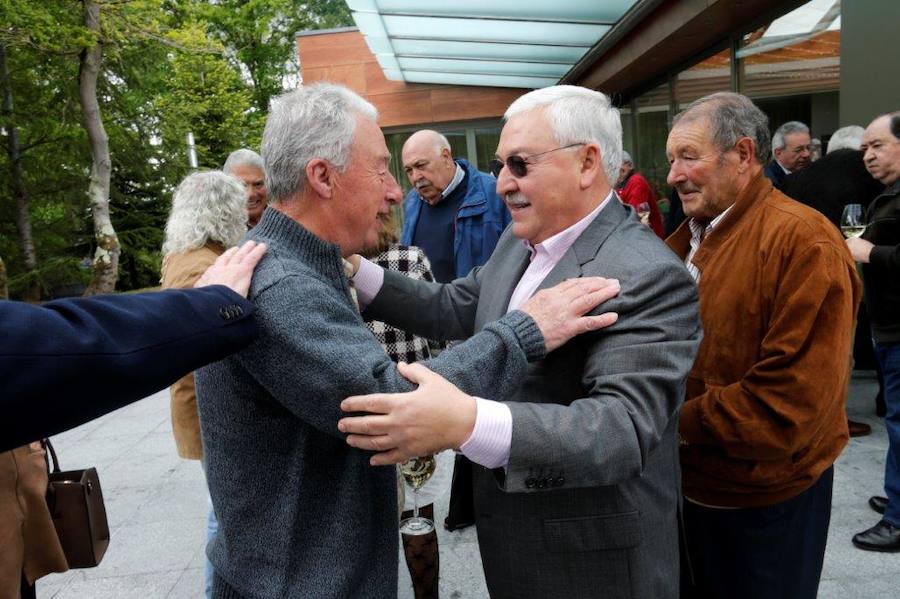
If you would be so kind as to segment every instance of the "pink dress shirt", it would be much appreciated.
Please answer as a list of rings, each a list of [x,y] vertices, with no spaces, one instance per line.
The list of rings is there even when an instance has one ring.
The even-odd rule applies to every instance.
[[[504,403],[476,397],[477,412],[475,425],[471,436],[459,448],[460,452],[474,462],[488,468],[506,467],[509,459],[512,431],[512,414]],[[512,294],[508,307],[508,312],[517,309],[532,296],[545,278],[570,248],[575,241],[594,220],[615,194],[611,193],[589,214],[568,228],[536,245],[523,241],[530,253],[530,263]],[[361,307],[368,305],[380,290],[383,283],[383,269],[362,258],[358,271],[353,280]]]

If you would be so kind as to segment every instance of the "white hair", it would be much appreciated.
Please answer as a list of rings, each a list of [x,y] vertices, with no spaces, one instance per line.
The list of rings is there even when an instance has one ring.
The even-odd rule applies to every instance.
[[[355,135],[357,116],[376,121],[377,111],[374,106],[346,87],[328,83],[318,83],[299,88],[276,98],[272,104],[262,138],[261,151],[265,168],[266,185],[271,201],[278,204],[302,193],[306,183],[306,165],[313,159],[324,159],[343,171],[349,160]]]
[[[558,85],[532,91],[515,100],[506,111],[504,118],[508,120],[518,114],[538,108],[543,108],[557,142],[562,146],[580,143],[595,143],[599,146],[604,170],[610,185],[615,184],[622,161],[622,129],[619,111],[611,105],[609,98],[603,93],[578,86]]]
[[[839,149],[846,149],[859,150],[861,146],[862,141],[865,131],[863,127],[856,125],[851,125],[842,127],[835,131],[828,141],[826,153],[827,154]]]
[[[775,132],[772,137],[772,151],[785,148],[786,144],[784,138],[788,135],[796,133],[810,133],[809,127],[803,123],[798,121],[790,121],[781,125]]]
[[[622,164],[630,163],[630,164],[634,165],[634,163],[631,156],[629,152],[623,150],[622,153]]]
[[[209,241],[219,242],[227,248],[239,243],[247,231],[246,195],[243,184],[235,178],[220,171],[208,171],[188,175],[179,185],[173,195],[171,209],[165,229],[165,238],[162,249],[163,254],[182,253],[202,247]]]
[[[254,151],[249,149],[241,148],[230,153],[222,167],[222,171],[228,174],[233,174],[234,169],[241,166],[248,166],[257,168],[261,171],[265,171],[262,157]]]

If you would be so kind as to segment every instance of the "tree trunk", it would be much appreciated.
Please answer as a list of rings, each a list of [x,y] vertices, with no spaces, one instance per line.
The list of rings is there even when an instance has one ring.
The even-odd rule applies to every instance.
[[[83,0],[85,26],[97,34],[97,44],[82,51],[80,58],[79,92],[83,115],[83,123],[88,135],[92,156],[91,176],[88,192],[92,213],[96,247],[93,263],[93,277],[84,295],[90,295],[113,292],[116,285],[120,247],[115,231],[111,223],[109,205],[111,165],[107,135],[102,120],[97,95],[97,82],[102,60],[102,48],[99,6],[92,0]]]
[[[25,187],[18,134],[14,121],[12,88],[7,61],[6,47],[0,43],[0,82],[3,88],[2,112],[7,140],[7,153],[9,158],[11,175],[11,192],[17,203],[16,222],[19,233],[25,269],[27,273],[33,273],[37,267],[36,253],[33,241],[28,195]],[[40,300],[40,285],[35,279],[28,284],[24,297],[25,301],[36,302]],[[6,280],[4,267],[3,272],[4,277],[3,286],[5,291]]]

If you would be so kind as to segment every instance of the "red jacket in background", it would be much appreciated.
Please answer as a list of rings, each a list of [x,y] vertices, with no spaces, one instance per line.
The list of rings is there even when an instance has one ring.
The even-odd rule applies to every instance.
[[[636,171],[633,171],[626,179],[623,186],[617,190],[619,196],[624,203],[631,206],[637,210],[639,205],[645,202],[649,204],[650,208],[650,226],[657,236],[664,240],[665,236],[662,218],[657,205],[656,195],[652,188],[646,179]]]

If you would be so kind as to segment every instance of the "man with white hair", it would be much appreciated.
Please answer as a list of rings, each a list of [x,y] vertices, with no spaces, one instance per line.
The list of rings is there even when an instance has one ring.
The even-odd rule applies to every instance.
[[[242,181],[244,185],[247,197],[247,228],[253,228],[259,221],[267,205],[268,197],[265,182],[265,171],[262,159],[259,154],[251,150],[242,148],[234,151],[227,158],[222,170]]]
[[[483,265],[490,256],[500,236],[510,221],[509,211],[495,191],[496,181],[491,175],[479,171],[466,160],[452,157],[450,144],[444,135],[432,130],[419,130],[405,142],[402,151],[402,163],[404,171],[412,186],[404,201],[404,220],[400,243],[422,248],[428,257],[436,280],[443,283],[466,275],[475,267]]]
[[[345,418],[340,425],[352,446],[379,451],[371,463],[386,464],[448,448],[458,448],[473,461],[476,526],[487,585],[491,597],[678,597],[678,523],[679,485],[677,416],[700,337],[696,288],[682,263],[617,200],[613,191],[622,157],[621,122],[606,95],[575,86],[556,86],[530,92],[509,106],[492,170],[513,218],[487,265],[447,285],[416,282],[362,261],[355,279],[361,298],[372,298],[365,315],[438,339],[469,337],[503,314],[511,314],[538,289],[596,274],[617,279],[622,292],[603,307],[619,312],[618,321],[606,330],[577,338],[531,365],[514,394],[501,402],[473,397],[417,363],[400,370],[420,386],[415,392],[349,398],[341,408],[346,412],[369,412],[375,415]]]
[[[248,238],[265,242],[270,251],[256,271],[249,294],[260,328],[259,339],[245,351],[197,371],[196,380],[209,488],[220,529],[206,552],[216,571],[212,597],[396,597],[398,568],[397,485],[395,468],[370,468],[367,453],[347,446],[337,426],[341,401],[351,394],[412,389],[360,317],[342,258],[377,244],[382,215],[401,199],[400,187],[389,171],[390,156],[373,106],[343,86],[320,84],[300,87],[273,102],[261,142],[271,203]],[[546,291],[428,363],[469,393],[500,398],[511,396],[526,373],[528,362],[538,360],[573,336],[610,324],[614,316],[581,316],[618,290],[605,280],[592,277]]]
[[[863,137],[865,131],[863,127],[856,125],[850,125],[837,129],[828,140],[826,155],[840,149],[846,149],[859,150],[861,146]]]
[[[809,127],[800,121],[790,121],[781,125],[772,136],[772,150],[773,158],[765,168],[764,173],[772,182],[777,189],[781,189],[788,174],[799,171],[808,166],[811,160],[811,139]]]

